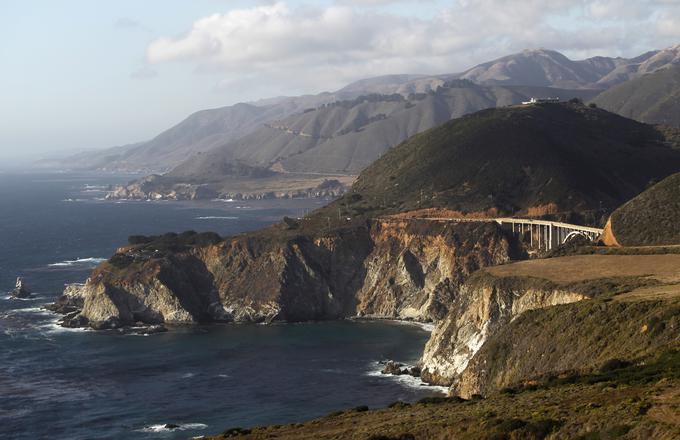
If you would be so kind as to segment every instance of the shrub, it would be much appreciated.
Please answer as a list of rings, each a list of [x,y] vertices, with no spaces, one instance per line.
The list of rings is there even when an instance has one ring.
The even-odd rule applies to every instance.
[[[111,265],[119,269],[122,269],[127,267],[133,263],[134,259],[128,255],[122,254],[114,254],[108,261]]]
[[[415,436],[413,434],[407,433],[402,433],[404,434],[399,434],[395,436],[379,435],[372,435],[367,439],[370,440],[415,440]]]
[[[283,217],[283,221],[289,230],[294,230],[299,228],[299,222],[296,220],[287,216]]]
[[[402,401],[395,401],[388,405],[388,408],[396,408],[400,409],[409,407],[411,405],[408,403],[406,403]]]
[[[613,427],[607,431],[608,436],[615,438],[617,438],[623,436],[628,433],[631,429],[632,427],[628,425],[623,424],[621,425],[617,425]]]
[[[458,396],[447,397],[437,396],[432,396],[423,398],[418,401],[419,404],[432,404],[453,403],[460,403],[468,401]]]
[[[128,237],[128,244],[133,245],[145,244],[149,243],[153,241],[153,237],[146,236],[142,235],[132,235]]]
[[[610,359],[603,364],[600,368],[600,372],[608,372],[628,367],[632,365],[631,362],[623,360],[617,359]]]
[[[242,436],[247,435],[251,433],[251,430],[238,427],[234,428],[231,428],[223,432],[222,435],[225,438]]]

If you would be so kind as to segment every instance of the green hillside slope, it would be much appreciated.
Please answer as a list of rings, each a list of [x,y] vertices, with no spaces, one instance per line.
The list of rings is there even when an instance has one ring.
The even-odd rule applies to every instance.
[[[608,227],[618,243],[625,246],[656,245],[665,245],[680,244],[680,172],[668,177],[637,196],[619,208],[612,214]]]
[[[432,207],[440,207],[465,211],[482,211],[494,208],[504,214],[525,214],[529,208],[554,204],[557,211],[583,212],[588,210],[613,209],[645,189],[650,180],[662,178],[680,169],[680,150],[671,148],[663,134],[653,126],[639,123],[600,109],[587,107],[577,103],[564,103],[513,107],[485,110],[453,121],[413,137],[390,151],[363,172],[349,194],[329,209],[341,207],[349,214],[362,213],[373,215]]]

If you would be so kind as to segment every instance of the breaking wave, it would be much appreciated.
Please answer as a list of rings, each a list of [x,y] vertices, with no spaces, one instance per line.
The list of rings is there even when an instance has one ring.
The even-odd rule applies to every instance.
[[[66,260],[56,263],[48,264],[48,267],[71,267],[79,265],[90,265],[94,266],[99,264],[107,260],[106,258],[87,257],[89,258],[84,258],[72,260]]]
[[[147,426],[137,431],[142,432],[153,433],[170,432],[176,431],[195,430],[201,430],[206,429],[208,425],[200,423],[188,423],[184,424],[159,424]]]
[[[391,380],[403,386],[411,388],[425,389],[442,394],[448,394],[448,387],[432,385],[422,381],[421,378],[412,376],[407,374],[402,375],[382,374],[383,365],[376,362],[370,365],[370,369],[366,374],[367,376],[376,377]]]

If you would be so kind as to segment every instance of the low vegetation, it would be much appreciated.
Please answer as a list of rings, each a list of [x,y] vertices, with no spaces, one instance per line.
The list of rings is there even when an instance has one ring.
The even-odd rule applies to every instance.
[[[193,247],[202,247],[218,243],[222,241],[222,237],[213,232],[204,232],[200,233],[190,230],[179,234],[171,232],[156,236],[133,235],[128,237],[128,244],[132,248],[125,252],[114,254],[107,262],[118,269],[129,268],[133,263],[143,261],[151,257],[158,258],[169,254],[186,251]]]
[[[676,66],[651,73],[621,84],[603,92],[592,101],[603,108],[643,122],[657,124],[665,124],[680,127],[680,102],[678,98],[680,94],[680,67]]]
[[[676,392],[680,384],[680,350],[671,349],[641,365],[610,362],[591,374],[547,378],[539,382],[505,389],[484,399],[435,398],[412,404],[392,404],[390,408],[359,412],[347,412],[314,420],[306,423],[254,428],[238,431],[230,430],[214,438],[271,439],[293,439],[300,440],[323,439],[403,439],[453,439],[470,440],[521,439],[525,440],[550,439],[672,439],[680,437],[680,393]]]
[[[611,230],[616,240],[620,245],[627,246],[657,245],[680,245],[680,172],[668,177],[640,194],[616,210],[611,217]]]
[[[597,108],[590,108],[578,102],[488,109],[454,120],[415,136],[388,152],[362,172],[350,193],[320,212],[330,217],[343,216],[374,216],[427,208],[445,208],[461,212],[483,212],[493,208],[501,215],[523,214],[536,207],[552,206],[560,219],[568,219],[577,212],[589,214],[580,221],[603,224],[603,212],[616,208],[646,188],[650,180],[663,178],[680,168],[680,151],[670,148],[665,137],[652,126],[638,123]]]

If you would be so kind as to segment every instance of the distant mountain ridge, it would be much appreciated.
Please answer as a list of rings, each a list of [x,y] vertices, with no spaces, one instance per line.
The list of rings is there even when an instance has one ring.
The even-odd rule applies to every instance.
[[[515,85],[581,89],[602,89],[678,63],[680,50],[680,45],[665,50],[649,52],[632,59],[596,57],[574,62],[558,52],[546,49],[528,50],[481,64],[461,73],[437,75],[389,75],[357,81],[335,92],[295,97],[281,97],[196,112],[183,121],[148,141],[97,151],[81,153],[61,161],[44,163],[55,167],[120,171],[155,171],[166,172],[197,153],[204,153],[237,141],[261,128],[264,124],[283,119],[334,102],[354,99],[362,95],[374,94],[387,95],[397,94],[407,97],[412,94],[432,93],[449,81],[456,79],[466,79],[483,86]],[[368,164],[364,159],[351,161],[340,169],[356,169],[361,162]],[[473,111],[485,108],[477,106]]]
[[[680,64],[649,73],[613,87],[597,96],[592,102],[603,108],[646,123],[662,124],[680,127]]]
[[[216,165],[236,161],[281,172],[305,173],[356,174],[392,147],[418,133],[453,119],[482,109],[517,104],[534,96],[556,96],[566,99],[577,97],[587,99],[596,93],[588,90],[566,90],[535,87],[505,86],[480,86],[466,80],[451,80],[433,92],[408,95],[366,95],[353,100],[333,103],[265,125],[237,141],[226,144],[211,151],[188,159],[167,174],[168,178],[195,181],[198,176],[212,180],[220,177],[208,170],[215,170]]]

